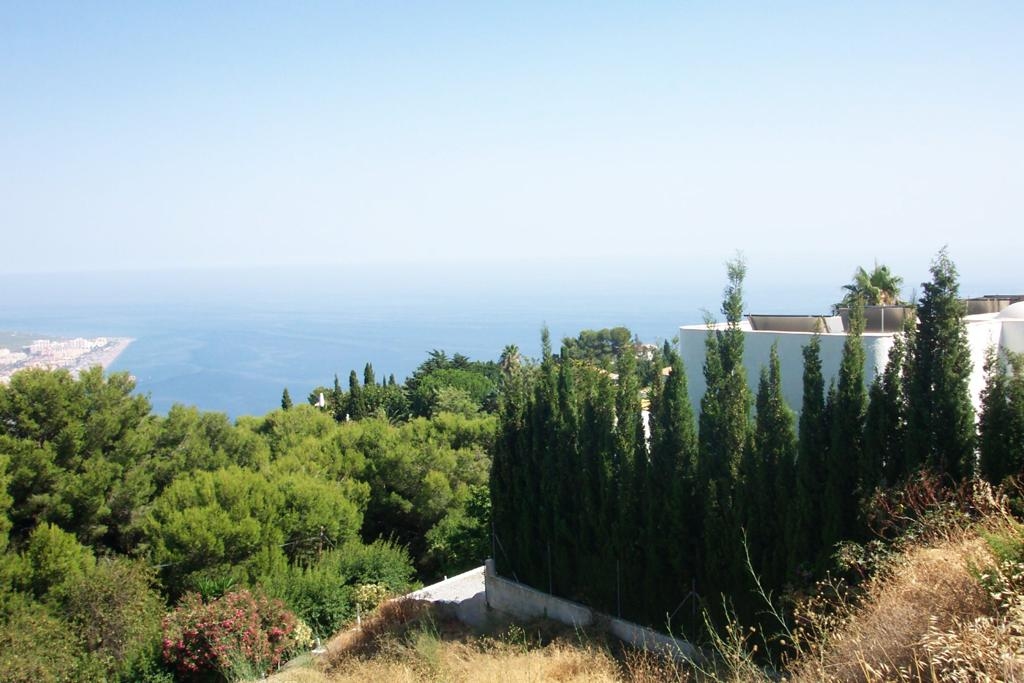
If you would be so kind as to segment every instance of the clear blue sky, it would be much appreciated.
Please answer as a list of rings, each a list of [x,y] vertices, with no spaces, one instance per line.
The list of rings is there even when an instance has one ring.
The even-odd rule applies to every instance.
[[[603,262],[614,259],[722,278],[721,261],[740,248],[758,273],[780,275],[806,269],[845,281],[855,266],[880,259],[919,282],[933,253],[946,242],[964,275],[1020,277],[1024,238],[1024,2],[591,3],[265,2],[9,2],[0,4],[0,274],[22,272],[384,262]]]

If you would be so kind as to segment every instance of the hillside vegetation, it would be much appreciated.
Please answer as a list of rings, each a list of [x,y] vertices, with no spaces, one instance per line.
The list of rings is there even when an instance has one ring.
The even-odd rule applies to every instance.
[[[396,602],[387,604],[359,629],[353,624],[329,643],[324,657],[295,665],[271,678],[278,683],[350,683],[381,680],[404,681],[706,681],[765,682],[782,678],[792,681],[1024,681],[1024,530],[1008,510],[1008,502],[984,485],[957,497],[931,498],[920,508],[924,483],[905,497],[907,520],[903,534],[860,557],[858,571],[868,572],[857,582],[829,576],[794,605],[794,621],[783,625],[787,635],[770,644],[764,635],[735,621],[705,644],[706,660],[696,663],[673,662],[630,649],[594,630],[582,631],[544,622],[510,626],[491,636],[476,635],[437,612],[428,603]],[[772,667],[762,655],[766,646],[783,653],[781,668]]]
[[[66,371],[26,370],[0,388],[0,679],[7,681],[120,680],[223,680],[268,671],[318,638],[326,638],[359,610],[371,608],[386,597],[406,592],[418,581],[479,563],[486,554],[487,481],[496,421],[483,404],[494,399],[488,366],[436,352],[415,375],[420,392],[390,381],[378,384],[368,364],[362,384],[354,375],[348,391],[328,389],[329,406],[292,405],[286,393],[280,410],[231,422],[225,415],[177,405],[165,416],[154,415],[126,372],[105,376],[98,366],[75,379]],[[421,412],[403,402],[407,395],[421,397]],[[462,385],[486,388],[471,396]]]

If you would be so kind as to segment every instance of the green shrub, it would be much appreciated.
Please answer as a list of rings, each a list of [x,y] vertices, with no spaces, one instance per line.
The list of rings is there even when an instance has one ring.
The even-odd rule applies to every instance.
[[[4,681],[12,683],[45,683],[61,681],[89,680],[89,662],[82,641],[69,624],[53,615],[46,606],[31,600],[23,594],[13,594],[5,601],[4,612],[0,617],[0,675]]]
[[[44,523],[35,528],[29,538],[25,555],[31,567],[31,589],[36,597],[43,597],[52,590],[67,582],[79,580],[95,568],[95,559],[91,550],[79,543],[73,535],[50,523]]]
[[[103,668],[108,679],[134,681],[143,678],[140,672],[151,669],[154,662],[159,661],[161,620],[164,613],[163,601],[153,588],[154,578],[152,570],[141,562],[120,558],[101,560],[93,571],[62,584],[60,592],[61,611],[66,620],[82,638],[85,648]]]
[[[319,637],[328,637],[355,616],[356,588],[369,585],[378,586],[381,593],[391,596],[406,593],[412,584],[413,570],[408,552],[403,548],[389,541],[379,541],[366,545],[354,540],[344,544],[341,548],[324,553],[317,562],[307,565],[278,566],[261,579],[261,586],[268,594],[281,599],[307,623]]]

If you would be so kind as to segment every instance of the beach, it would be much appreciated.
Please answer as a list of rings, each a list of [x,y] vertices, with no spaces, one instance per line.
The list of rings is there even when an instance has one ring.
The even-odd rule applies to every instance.
[[[6,382],[18,371],[30,368],[59,369],[68,370],[75,378],[82,371],[100,364],[106,370],[135,339],[124,337],[99,337],[92,339],[77,338],[56,340],[36,338],[29,344],[23,345],[13,351],[7,348],[0,349],[0,382]]]

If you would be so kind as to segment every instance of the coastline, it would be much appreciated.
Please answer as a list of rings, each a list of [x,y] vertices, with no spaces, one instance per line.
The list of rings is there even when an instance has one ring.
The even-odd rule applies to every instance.
[[[7,347],[0,351],[0,383],[6,384],[14,374],[24,369],[37,368],[67,370],[76,380],[81,372],[98,365],[105,371],[124,351],[136,339],[124,337],[110,337],[110,338],[59,340],[40,339],[23,347],[24,351],[11,352]],[[80,350],[83,344],[98,343],[105,342],[101,347],[88,350]]]
[[[109,338],[111,342],[102,348],[84,355],[75,365],[71,370],[73,374],[77,376],[80,371],[87,369],[96,365],[100,365],[105,370],[122,354],[135,339],[133,338]]]

